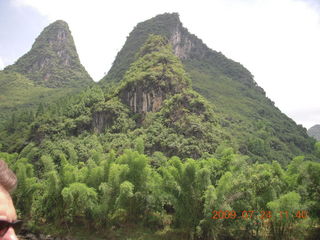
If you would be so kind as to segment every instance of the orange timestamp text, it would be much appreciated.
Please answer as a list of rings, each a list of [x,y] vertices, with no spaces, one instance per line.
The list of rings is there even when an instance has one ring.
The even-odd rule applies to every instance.
[[[308,212],[304,210],[299,210],[294,212],[284,211],[273,212],[271,211],[262,211],[246,210],[238,212],[234,210],[229,211],[227,210],[213,210],[212,213],[213,214],[211,218],[215,220],[228,219],[247,219],[258,218],[262,220],[266,220],[272,218],[274,214],[275,215],[276,215],[280,218],[288,219],[289,217],[301,219],[304,219],[308,217]]]

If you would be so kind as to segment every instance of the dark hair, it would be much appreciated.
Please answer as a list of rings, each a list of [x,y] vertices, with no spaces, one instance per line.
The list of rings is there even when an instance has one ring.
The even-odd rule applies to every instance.
[[[17,179],[15,175],[8,167],[7,163],[4,161],[0,159],[0,186],[2,186],[6,191],[10,192],[15,189],[15,188],[17,184]]]

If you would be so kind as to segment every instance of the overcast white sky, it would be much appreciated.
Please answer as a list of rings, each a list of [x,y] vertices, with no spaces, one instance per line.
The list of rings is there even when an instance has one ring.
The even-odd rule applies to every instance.
[[[30,49],[34,40],[46,25],[58,19],[67,21],[72,32],[81,61],[93,78],[98,81],[108,72],[117,53],[123,45],[128,35],[136,24],[163,12],[178,12],[183,25],[192,33],[196,35],[201,39],[211,48],[221,52],[228,57],[243,64],[255,77],[256,82],[267,92],[267,96],[272,99],[279,108],[298,123],[308,128],[315,124],[320,124],[320,94],[318,94],[320,85],[320,0],[201,0],[197,1],[181,0],[163,0],[159,1],[143,0],[119,0],[115,1],[95,0],[0,0],[0,69],[7,65],[11,64]]]

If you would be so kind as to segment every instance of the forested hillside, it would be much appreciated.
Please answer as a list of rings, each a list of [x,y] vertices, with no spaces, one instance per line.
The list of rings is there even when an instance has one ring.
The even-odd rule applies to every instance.
[[[319,224],[320,216],[320,143],[307,136],[306,130],[278,110],[256,83],[249,71],[239,64],[208,48],[195,36],[182,27],[177,14],[164,14],[139,24],[129,36],[123,49],[119,53],[109,73],[101,83],[89,86],[81,85],[82,90],[76,94],[67,94],[44,82],[42,76],[37,80],[31,80],[22,73],[14,72],[9,68],[1,72],[0,79],[4,85],[5,93],[12,91],[21,92],[21,97],[11,100],[7,94],[8,107],[21,106],[29,101],[38,107],[18,112],[10,117],[0,130],[0,158],[5,160],[18,176],[19,184],[14,196],[19,216],[25,220],[25,227],[34,232],[50,234],[56,236],[70,236],[76,239],[204,239],[232,240],[249,239],[317,239],[320,234]],[[40,92],[60,97],[50,102],[41,101]],[[63,67],[65,62],[57,61],[57,68]],[[22,92],[30,86],[30,96]],[[40,46],[49,46],[50,38]]]
[[[263,89],[256,84],[251,73],[240,64],[227,58],[221,53],[210,49],[198,38],[182,26],[177,13],[159,15],[149,20],[138,24],[130,34],[124,46],[118,54],[108,74],[99,83],[107,88],[111,84],[115,84],[122,79],[130,64],[135,60],[136,54],[150,34],[158,34],[166,37],[172,45],[175,55],[179,57],[185,70],[192,81],[192,88],[214,105],[216,112],[220,117],[219,122],[224,133],[232,137],[232,147],[241,153],[247,155],[255,155],[255,160],[262,161],[269,161],[276,160],[286,165],[295,155],[311,153],[314,143],[306,134],[306,129],[298,125],[275,107],[273,102],[265,96]]]

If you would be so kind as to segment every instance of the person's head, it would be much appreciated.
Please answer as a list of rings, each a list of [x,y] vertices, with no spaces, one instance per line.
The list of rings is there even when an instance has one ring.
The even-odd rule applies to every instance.
[[[18,239],[12,226],[13,223],[16,223],[17,219],[16,211],[13,204],[10,194],[10,192],[14,190],[17,184],[17,179],[15,175],[8,167],[6,163],[2,160],[0,160],[0,240],[16,240]]]

